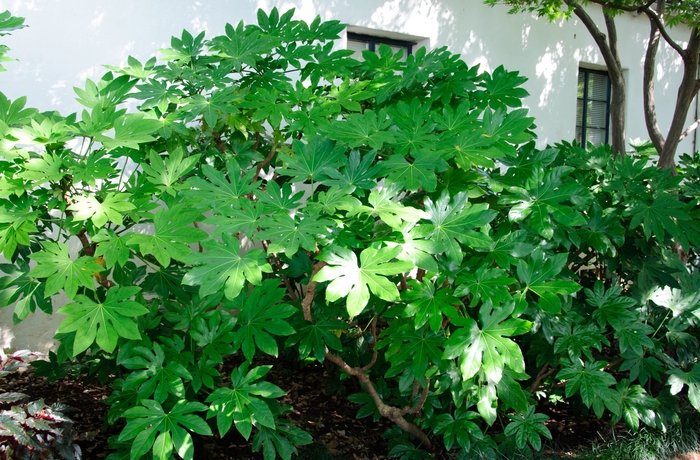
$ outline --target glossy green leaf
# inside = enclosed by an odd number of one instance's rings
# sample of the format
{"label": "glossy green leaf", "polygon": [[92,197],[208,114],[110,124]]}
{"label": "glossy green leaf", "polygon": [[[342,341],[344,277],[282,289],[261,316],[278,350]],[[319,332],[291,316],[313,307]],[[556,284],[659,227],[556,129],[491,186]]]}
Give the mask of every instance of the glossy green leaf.
{"label": "glossy green leaf", "polygon": [[69,253],[69,249],[64,243],[54,243],[46,241],[44,245],[44,251],[31,254],[30,258],[39,264],[30,270],[29,275],[38,278],[46,278],[45,285],[45,297],[58,293],[63,288],[68,298],[74,299],[80,287],[94,289],[94,272],[101,272],[104,268],[96,262],[94,257],[83,256],[73,260]]}
{"label": "glossy green leaf", "polygon": [[378,249],[370,246],[361,252],[359,265],[356,255],[350,250],[342,247],[332,246],[317,257],[328,263],[316,275],[313,280],[318,282],[331,281],[326,290],[326,300],[331,303],[346,296],[347,310],[351,318],[357,315],[367,306],[370,299],[370,291],[383,300],[394,301],[399,298],[399,293],[395,284],[388,280],[386,276],[402,273],[410,269],[412,264],[402,261],[392,261],[400,251],[399,247]]}
{"label": "glossy green leaf", "polygon": [[238,325],[233,335],[235,349],[241,348],[246,359],[250,361],[254,357],[256,348],[264,353],[277,357],[278,349],[274,336],[289,336],[296,332],[292,326],[285,320],[297,311],[293,306],[282,302],[285,293],[284,289],[279,288],[279,281],[272,279],[263,282],[260,286],[256,286],[248,296],[240,296],[233,302],[233,307],[239,309],[240,313],[236,316]]}
{"label": "glossy green leaf", "polygon": [[524,360],[520,346],[508,337],[524,334],[531,328],[532,324],[528,321],[511,317],[516,304],[512,302],[495,307],[488,301],[483,303],[479,313],[479,321],[481,328],[475,320],[468,318],[456,318],[451,322],[460,327],[452,333],[446,344],[443,359],[458,358],[461,373],[464,381],[473,377],[482,369],[489,380],[497,384],[500,380],[505,366],[517,373],[522,373],[526,370]]}
{"label": "glossy green leaf", "polygon": [[84,351],[94,343],[107,352],[115,351],[119,336],[128,339],[137,340],[141,337],[134,318],[148,313],[148,309],[141,304],[130,299],[140,291],[139,287],[131,287],[114,287],[108,291],[105,300],[101,302],[97,302],[84,295],[75,296],[75,301],[60,308],[57,313],[68,316],[58,328],[57,333],[76,332],[72,348],[74,356]]}
{"label": "glossy green leaf", "polygon": [[262,283],[262,273],[268,273],[273,271],[265,258],[265,253],[258,248],[241,254],[239,239],[231,236],[222,235],[222,242],[211,240],[204,241],[201,246],[209,252],[194,252],[184,255],[184,262],[200,265],[188,271],[183,280],[183,284],[195,286],[200,286],[199,292],[201,296],[206,296],[223,289],[228,299],[234,299],[239,295],[246,281],[256,285]]}

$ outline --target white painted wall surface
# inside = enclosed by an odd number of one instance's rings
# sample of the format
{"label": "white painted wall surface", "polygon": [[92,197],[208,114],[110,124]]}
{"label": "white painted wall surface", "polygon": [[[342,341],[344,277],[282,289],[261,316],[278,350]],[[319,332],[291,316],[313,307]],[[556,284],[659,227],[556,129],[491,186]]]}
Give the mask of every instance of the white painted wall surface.
{"label": "white painted wall surface", "polygon": [[[66,115],[82,109],[74,99],[73,86],[82,87],[86,79],[99,79],[106,70],[103,65],[125,65],[129,54],[143,62],[168,45],[172,35],[179,36],[184,28],[195,34],[204,30],[208,38],[223,33],[225,23],[255,22],[257,7],[269,11],[274,5],[283,11],[296,6],[296,18],[309,21],[319,14],[324,20],[337,19],[348,24],[425,37],[429,47],[447,46],[452,52],[459,53],[469,65],[480,64],[483,70],[492,70],[502,64],[509,70],[518,70],[529,79],[525,86],[531,95],[524,102],[536,119],[539,146],[574,138],[578,63],[604,66],[604,61],[586,29],[577,21],[555,24],[523,14],[508,15],[506,6],[486,7],[478,0],[193,0],[0,0],[0,10],[9,9],[14,15],[25,17],[28,27],[0,40],[11,48],[10,55],[20,61],[6,63],[7,73],[0,73],[0,90],[13,100],[23,95],[28,96],[28,105],[44,110],[57,110]],[[648,138],[644,125],[642,103],[642,66],[649,25],[646,18],[627,15],[617,18],[621,58],[628,80],[627,138]],[[662,133],[669,126],[681,70],[681,60],[664,43],[658,55],[656,95]],[[43,348],[49,343],[45,318],[29,318],[19,328],[10,329],[12,308],[0,309],[0,347]],[[679,148],[679,154],[694,149],[691,135]],[[683,27],[672,31],[674,38],[682,41],[688,32]]]}

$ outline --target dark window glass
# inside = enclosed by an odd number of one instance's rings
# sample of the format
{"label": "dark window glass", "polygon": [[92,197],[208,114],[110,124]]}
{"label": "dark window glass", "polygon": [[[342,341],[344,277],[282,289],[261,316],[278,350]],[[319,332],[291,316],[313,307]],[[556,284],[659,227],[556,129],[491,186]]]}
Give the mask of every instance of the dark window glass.
{"label": "dark window glass", "polygon": [[607,143],[609,135],[610,123],[609,111],[611,87],[607,72],[580,68],[578,76],[577,107],[576,120],[576,138],[584,147],[589,141],[595,146]]}
{"label": "dark window glass", "polygon": [[361,52],[365,50],[373,51],[377,51],[380,44],[385,44],[391,47],[393,52],[395,53],[400,50],[404,50],[404,58],[412,53],[412,50],[414,43],[408,41],[392,39],[387,38],[355,33],[353,32],[347,32],[347,45],[348,49],[355,51],[354,59],[362,60]]}

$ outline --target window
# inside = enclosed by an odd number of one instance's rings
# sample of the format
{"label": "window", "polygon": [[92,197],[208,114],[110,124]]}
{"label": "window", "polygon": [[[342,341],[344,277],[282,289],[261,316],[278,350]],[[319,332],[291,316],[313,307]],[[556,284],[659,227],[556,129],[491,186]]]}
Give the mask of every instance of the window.
{"label": "window", "polygon": [[597,146],[607,143],[610,129],[610,117],[609,112],[611,88],[608,72],[581,68],[580,67],[578,77],[577,107],[576,120],[576,138],[584,147],[588,141]]}
{"label": "window", "polygon": [[404,50],[404,58],[412,53],[413,46],[415,43],[411,41],[389,38],[357,33],[349,31],[347,33],[347,49],[355,51],[354,58],[361,60],[361,52],[367,50],[374,52],[376,51],[380,44],[385,44],[391,47],[392,51],[395,53],[402,49]]}

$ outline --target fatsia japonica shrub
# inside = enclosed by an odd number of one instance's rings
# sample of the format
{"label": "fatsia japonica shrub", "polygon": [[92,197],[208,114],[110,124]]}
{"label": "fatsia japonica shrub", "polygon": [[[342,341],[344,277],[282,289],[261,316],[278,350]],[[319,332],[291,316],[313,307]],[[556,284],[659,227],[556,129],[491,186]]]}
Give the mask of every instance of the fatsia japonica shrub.
{"label": "fatsia japonica shrub", "polygon": [[[268,458],[288,458],[311,437],[283,417],[291,408],[277,402],[284,390],[264,380],[271,367],[254,365],[255,357],[280,354],[319,361],[362,384],[348,399],[361,405],[357,416],[388,417],[399,429],[390,431],[392,456],[409,458],[426,456],[420,449],[457,449],[463,458],[509,456],[541,448],[542,437],[551,438],[538,404],[562,399],[637,428],[641,422],[661,429],[674,422],[678,398],[686,392],[697,409],[700,374],[697,358],[698,280],[694,269],[695,247],[699,245],[697,166],[692,158],[676,177],[629,157],[614,159],[604,147],[590,152],[568,143],[540,151],[534,148],[533,121],[522,106],[524,77],[500,67],[489,73],[467,65],[444,47],[404,56],[383,45],[357,60],[336,45],[344,26],[336,21],[306,23],[276,11],[258,13],[258,25],[226,25],[225,35],[208,39],[185,32],[144,64],[135,59],[76,90],[83,112],[67,116],[24,108],[25,100],[0,97],[0,248],[3,254],[0,306],[13,305],[16,322],[38,309],[66,315],[57,332],[61,347],[36,371],[55,379],[70,373],[96,375],[113,386],[107,422],[123,426],[112,458],[193,458],[193,434],[223,436],[235,429]],[[234,353],[244,362],[225,376],[219,366]]]}

